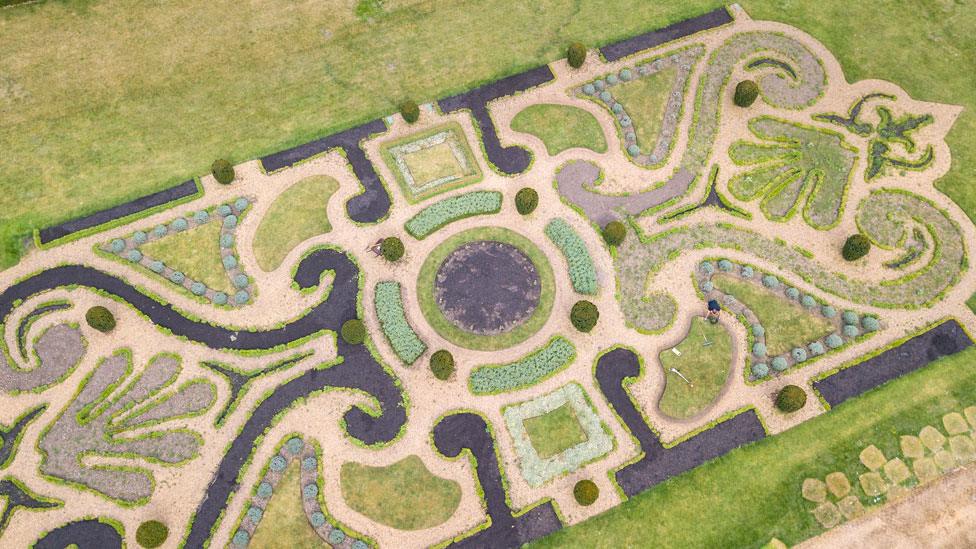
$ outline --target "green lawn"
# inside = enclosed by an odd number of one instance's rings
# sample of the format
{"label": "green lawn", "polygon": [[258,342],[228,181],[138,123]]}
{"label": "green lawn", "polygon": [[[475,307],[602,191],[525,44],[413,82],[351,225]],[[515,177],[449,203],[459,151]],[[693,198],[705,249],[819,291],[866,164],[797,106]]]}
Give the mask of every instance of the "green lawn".
{"label": "green lawn", "polygon": [[418,456],[412,455],[386,467],[372,467],[350,462],[344,463],[341,468],[340,479],[343,498],[351,508],[377,522],[402,530],[415,530],[429,528],[443,523],[451,517],[460,503],[461,490],[457,482],[435,476],[426,467]]}
{"label": "green lawn", "polygon": [[230,294],[235,293],[230,278],[222,263],[219,241],[222,227],[221,220],[217,218],[200,226],[178,233],[171,233],[158,240],[143,244],[140,248],[145,255],[153,259],[161,261],[168,266],[184,273],[187,277],[204,283],[207,287]]}
{"label": "green lawn", "polygon": [[311,176],[296,183],[287,189],[277,197],[261,221],[254,238],[254,252],[260,268],[266,272],[276,269],[291,250],[300,243],[315,236],[329,232],[332,228],[327,215],[327,207],[329,199],[339,186],[337,180],[327,176]]}
{"label": "green lawn", "polygon": [[775,536],[790,546],[824,531],[808,511],[814,506],[801,498],[800,489],[804,477],[822,478],[832,471],[842,471],[852,480],[866,469],[857,462],[860,450],[872,443],[890,457],[897,454],[900,434],[916,434],[926,424],[940,425],[942,414],[976,404],[976,349],[970,349],[954,356],[942,359],[871,392],[840,405],[827,414],[813,418],[788,431],[734,451],[663,483],[596,517],[536,542],[529,547],[648,547],[665,543],[670,548],[729,547],[758,548]]}
{"label": "green lawn", "polygon": [[967,306],[972,310],[975,315],[976,313],[976,293],[974,293],[966,302]]}
{"label": "green lawn", "polygon": [[556,455],[587,440],[586,434],[581,426],[571,405],[564,404],[550,412],[524,420],[524,426],[533,447],[541,458],[545,459]]}
{"label": "green lawn", "polygon": [[804,347],[813,341],[836,331],[834,325],[818,313],[816,309],[811,311],[781,295],[777,295],[754,283],[745,281],[733,276],[720,274],[711,277],[715,287],[732,296],[752,310],[766,330],[765,336],[768,355],[772,357],[785,353],[796,347]]}
{"label": "green lawn", "polygon": [[607,143],[600,124],[592,114],[580,108],[562,105],[548,104],[535,104],[521,111],[512,119],[511,126],[513,130],[533,135],[543,141],[549,155],[553,156],[565,150],[577,147],[589,149],[595,152],[602,153],[607,150]]}
{"label": "green lawn", "polygon": [[637,78],[628,82],[622,82],[612,88],[612,94],[615,100],[622,104],[627,114],[631,117],[636,135],[638,144],[644,152],[649,153],[654,149],[661,131],[665,110],[677,73],[677,68],[671,67],[651,75]]}
{"label": "green lawn", "polygon": [[[419,202],[441,193],[481,181],[482,174],[461,126],[455,122],[449,122],[421,132],[416,132],[382,144],[380,150],[381,156],[393,174],[405,197],[411,203]],[[453,135],[448,142],[403,155],[403,161],[413,180],[410,184],[399,166],[391,150],[397,147],[423,140],[447,131]],[[452,139],[458,144],[465,160],[463,164],[455,157],[449,143]],[[433,184],[436,180],[453,175],[454,179]]]}
{"label": "green lawn", "polygon": [[249,544],[249,548],[257,549],[286,547],[298,549],[321,549],[325,544],[309,523],[304,511],[300,481],[300,461],[294,461],[288,467],[279,481]]}
{"label": "green lawn", "polygon": [[[660,353],[658,358],[666,377],[666,386],[658,405],[663,414],[676,418],[688,418],[702,411],[712,403],[726,383],[732,364],[732,338],[728,331],[720,324],[711,324],[701,317],[695,317],[687,337],[676,346],[681,355],[676,355],[669,349]],[[675,368],[691,382],[691,386],[670,370]],[[705,346],[706,337],[710,344]]]}

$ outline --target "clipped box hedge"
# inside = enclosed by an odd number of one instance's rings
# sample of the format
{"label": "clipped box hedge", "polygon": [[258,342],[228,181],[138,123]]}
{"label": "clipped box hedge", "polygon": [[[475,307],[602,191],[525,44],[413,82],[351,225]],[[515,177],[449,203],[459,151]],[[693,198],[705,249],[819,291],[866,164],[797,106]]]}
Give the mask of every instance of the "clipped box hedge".
{"label": "clipped box hedge", "polygon": [[499,365],[489,365],[476,368],[469,377],[469,389],[476,394],[489,394],[505,392],[530,386],[535,384],[570,364],[577,354],[572,343],[560,336],[555,336],[543,347],[515,362]]}
{"label": "clipped box hedge", "polygon": [[566,259],[570,278],[575,291],[584,295],[595,295],[597,291],[597,278],[593,261],[582,239],[564,219],[557,218],[550,221],[545,228],[545,234],[559,249]]}
{"label": "clipped box hedge", "polygon": [[401,287],[398,282],[384,281],[377,284],[375,290],[375,307],[382,331],[396,354],[407,365],[413,364],[426,350],[426,346],[409,324],[406,318],[401,297]]}
{"label": "clipped box hedge", "polygon": [[450,223],[472,216],[496,213],[500,211],[502,204],[502,193],[494,191],[476,191],[444,199],[426,207],[406,222],[405,229],[412,236],[421,240]]}

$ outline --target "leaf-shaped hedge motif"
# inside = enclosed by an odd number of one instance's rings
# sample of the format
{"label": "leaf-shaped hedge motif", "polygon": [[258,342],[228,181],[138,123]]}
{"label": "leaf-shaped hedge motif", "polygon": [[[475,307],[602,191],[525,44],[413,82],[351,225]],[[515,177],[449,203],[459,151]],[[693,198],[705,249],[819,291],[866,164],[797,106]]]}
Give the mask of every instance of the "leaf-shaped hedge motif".
{"label": "leaf-shaped hedge motif", "polygon": [[761,207],[767,217],[776,220],[787,220],[793,215],[801,201],[806,197],[804,217],[811,226],[825,230],[836,224],[842,211],[846,192],[857,156],[856,150],[847,145],[841,135],[835,132],[796,124],[765,116],[750,120],[749,127],[753,134],[766,143],[737,141],[730,147],[730,156],[736,164],[751,167],[729,180],[729,190],[738,200],[749,201],[762,197]]}

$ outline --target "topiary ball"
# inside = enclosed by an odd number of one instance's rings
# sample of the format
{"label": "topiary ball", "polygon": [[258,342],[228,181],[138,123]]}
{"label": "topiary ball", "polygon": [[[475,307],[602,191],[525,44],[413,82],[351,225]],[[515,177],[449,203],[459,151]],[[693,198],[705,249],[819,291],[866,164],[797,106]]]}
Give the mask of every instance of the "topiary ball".
{"label": "topiary ball", "polygon": [[249,542],[250,537],[246,530],[238,530],[237,531],[232,538],[232,542],[235,546],[242,547],[246,547]]}
{"label": "topiary ball", "polygon": [[737,106],[745,108],[751,106],[755,101],[759,94],[759,89],[757,84],[751,80],[743,80],[736,85],[733,101]]}
{"label": "topiary ball", "polygon": [[842,332],[846,337],[851,338],[857,337],[860,333],[858,327],[854,325],[843,325]]}
{"label": "topiary ball", "polygon": [[582,92],[587,95],[594,95],[596,92],[596,90],[592,83],[586,83],[588,84],[584,84],[582,88]]}
{"label": "topiary ball", "polygon": [[163,272],[165,268],[165,264],[161,261],[157,260],[153,260],[148,266],[149,269],[158,274]]}
{"label": "topiary ball", "polygon": [[249,203],[248,199],[244,197],[239,197],[241,198],[236,199],[233,206],[238,212],[242,212],[248,207]]}
{"label": "topiary ball", "polygon": [[287,465],[287,462],[285,458],[279,455],[275,455],[271,460],[269,464],[270,469],[275,472],[283,472]]}
{"label": "topiary ball", "polygon": [[876,331],[880,328],[880,324],[877,318],[869,316],[864,316],[861,320],[861,324],[866,332],[872,332]]}
{"label": "topiary ball", "polygon": [[143,256],[142,252],[136,249],[132,249],[127,253],[126,257],[130,262],[137,263],[141,261]]}
{"label": "topiary ball", "polygon": [[140,245],[146,243],[148,240],[148,234],[142,230],[134,232],[132,238],[135,243]]}
{"label": "topiary ball", "polygon": [[409,123],[412,124],[418,121],[420,116],[420,110],[418,105],[415,101],[407,100],[400,104],[400,113],[404,120]]}
{"label": "topiary ball", "polygon": [[801,302],[804,307],[811,308],[818,306],[818,302],[813,296],[809,295],[804,295]]}
{"label": "topiary ball", "polygon": [[815,356],[823,355],[826,351],[824,345],[818,341],[814,341],[808,346],[811,354]]}
{"label": "topiary ball", "polygon": [[214,304],[221,305],[225,305],[228,301],[228,295],[223,292],[216,292],[213,296],[212,301]]}
{"label": "topiary ball", "polygon": [[234,298],[235,303],[241,305],[246,303],[250,298],[249,294],[246,290],[241,290],[236,292]]}
{"label": "topiary ball", "polygon": [[166,235],[168,230],[165,225],[160,224],[155,227],[152,231],[153,235],[158,238],[162,237]]}
{"label": "topiary ball", "polygon": [[772,367],[775,371],[781,372],[786,370],[789,365],[787,360],[782,356],[777,356],[772,359],[770,363]]}
{"label": "topiary ball", "polygon": [[803,389],[795,385],[787,385],[781,389],[777,395],[775,403],[777,408],[784,412],[789,413],[799,410],[805,405],[807,397]]}
{"label": "topiary ball", "polygon": [[726,272],[730,272],[734,268],[734,264],[730,260],[726,259],[720,259],[717,264],[720,271]]}
{"label": "topiary ball", "polygon": [[315,499],[319,492],[318,487],[315,483],[311,483],[304,486],[302,490],[303,498],[306,499]]}
{"label": "topiary ball", "polygon": [[393,236],[383,239],[381,246],[381,255],[388,261],[393,262],[397,261],[403,257],[405,250],[403,243],[398,237]]}
{"label": "topiary ball", "polygon": [[767,274],[762,277],[762,284],[766,287],[771,289],[775,289],[779,287],[779,282],[778,278],[772,275]]}
{"label": "topiary ball", "polygon": [[567,50],[567,60],[569,65],[574,68],[579,68],[584,64],[587,53],[586,47],[581,42],[575,42],[570,44]]}
{"label": "topiary ball", "polygon": [[527,215],[534,211],[537,207],[539,198],[538,194],[534,189],[527,187],[521,189],[516,193],[515,202],[516,209],[520,215]]}
{"label": "topiary ball", "polygon": [[318,511],[311,514],[310,521],[313,527],[317,528],[325,524],[326,520],[324,514]]}
{"label": "topiary ball", "polygon": [[585,506],[593,504],[599,498],[599,487],[592,481],[588,479],[584,479],[575,483],[573,491],[574,497],[578,504]]}
{"label": "topiary ball", "polygon": [[228,233],[220,235],[219,244],[221,248],[231,248],[234,244],[234,238],[232,234]]}
{"label": "topiary ball", "polygon": [[570,314],[570,320],[574,327],[581,332],[589,332],[596,324],[599,318],[599,310],[595,304],[586,300],[580,300],[573,305]]}
{"label": "topiary ball", "polygon": [[806,349],[801,347],[798,347],[791,350],[791,356],[793,357],[794,361],[798,363],[806,361],[808,357]]}
{"label": "topiary ball", "polygon": [[430,362],[430,368],[436,379],[443,380],[448,380],[455,370],[455,362],[453,357],[449,351],[441,349],[435,352],[431,355]]}
{"label": "topiary ball", "polygon": [[756,378],[763,378],[769,375],[769,366],[765,363],[754,363],[751,367],[752,374]]}
{"label": "topiary ball", "polygon": [[202,210],[195,213],[193,217],[195,222],[198,224],[203,224],[208,222],[210,218],[209,213],[206,211]]}
{"label": "topiary ball", "polygon": [[263,516],[263,510],[259,507],[251,505],[246,514],[247,518],[251,520],[251,523],[258,524]]}
{"label": "topiary ball", "polygon": [[231,214],[224,217],[223,222],[223,227],[230,229],[237,227],[238,220],[237,215]]}
{"label": "topiary ball", "polygon": [[845,325],[857,325],[859,322],[859,317],[856,312],[849,310],[845,310],[842,315],[842,320]]}
{"label": "topiary ball", "polygon": [[755,323],[751,325],[751,331],[753,336],[758,338],[759,337],[763,337],[765,334],[765,330],[763,326],[759,323]]}
{"label": "topiary ball", "polygon": [[170,274],[170,281],[176,284],[182,284],[185,280],[185,274],[179,271],[175,271]]}
{"label": "topiary ball", "polygon": [[752,352],[755,356],[762,357],[766,356],[767,352],[767,349],[765,344],[759,342],[755,342],[752,347]]}
{"label": "topiary ball", "polygon": [[641,151],[640,147],[635,144],[631,144],[627,146],[627,152],[630,156],[635,157],[639,155],[640,155]]}
{"label": "topiary ball", "polygon": [[222,262],[224,269],[229,270],[233,269],[238,266],[238,261],[236,257],[232,255],[227,255],[222,258]]}
{"label": "topiary ball", "polygon": [[194,295],[201,296],[206,293],[206,287],[203,283],[198,281],[191,284],[190,290]]}
{"label": "topiary ball", "polygon": [[154,520],[150,520],[142,523],[138,526],[136,533],[136,540],[139,545],[148,549],[159,547],[165,542],[168,536],[168,527],[160,521]]}
{"label": "topiary ball", "polygon": [[836,334],[830,334],[825,340],[827,346],[833,349],[839,348],[844,344],[843,340],[840,335]]}
{"label": "topiary ball", "polygon": [[116,327],[116,321],[113,314],[105,306],[93,306],[86,313],[86,321],[89,326],[103,333],[111,332]]}
{"label": "topiary ball", "polygon": [[626,236],[626,227],[621,221],[611,221],[603,228],[602,235],[607,244],[613,246],[619,246],[624,240]]}
{"label": "topiary ball", "polygon": [[173,221],[170,225],[171,229],[175,231],[175,232],[179,232],[184,231],[188,229],[189,225],[186,219],[180,217]]}
{"label": "topiary ball", "polygon": [[337,528],[333,528],[328,535],[328,542],[334,546],[342,543],[345,539],[346,535],[341,529]]}
{"label": "topiary ball", "polygon": [[364,323],[359,319],[353,318],[343,323],[340,332],[342,339],[347,343],[353,345],[362,344],[365,339],[366,331]]}
{"label": "topiary ball", "polygon": [[842,249],[842,255],[846,261],[854,261],[863,257],[871,250],[871,243],[868,238],[861,234],[854,234],[847,238]]}
{"label": "topiary ball", "polygon": [[220,204],[216,209],[216,213],[221,217],[229,215],[233,213],[231,206],[227,204]]}
{"label": "topiary ball", "polygon": [[266,481],[262,481],[259,485],[256,492],[259,498],[270,498],[273,493],[273,488],[271,484]]}
{"label": "topiary ball", "polygon": [[228,161],[224,159],[217,159],[212,165],[211,170],[214,177],[218,182],[225,185],[229,184],[234,180],[235,176],[233,165]]}

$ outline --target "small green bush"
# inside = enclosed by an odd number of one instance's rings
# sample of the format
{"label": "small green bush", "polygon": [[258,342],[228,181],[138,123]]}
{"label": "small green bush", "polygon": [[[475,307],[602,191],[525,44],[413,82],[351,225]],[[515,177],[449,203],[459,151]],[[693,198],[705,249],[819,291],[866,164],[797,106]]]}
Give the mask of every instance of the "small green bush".
{"label": "small green bush", "polygon": [[871,332],[876,331],[880,328],[880,324],[877,318],[869,316],[864,316],[861,321],[862,326],[866,332]]}
{"label": "small green bush", "polygon": [[743,80],[736,85],[734,96],[734,102],[737,106],[745,108],[751,106],[755,101],[759,93],[759,89],[756,83],[751,80]]}
{"label": "small green bush", "polygon": [[806,349],[801,347],[792,349],[791,354],[795,362],[799,363],[807,360],[808,356]]}
{"label": "small green bush", "polygon": [[587,53],[585,45],[579,42],[575,42],[570,44],[567,50],[567,59],[570,66],[574,68],[578,68],[582,66],[585,61]]}
{"label": "small green bush", "polygon": [[235,178],[235,172],[232,164],[228,161],[224,159],[217,159],[212,165],[212,173],[215,179],[220,183],[226,185],[231,183]]}
{"label": "small green bush", "polygon": [[751,279],[754,275],[754,269],[750,266],[743,266],[740,272],[740,275],[744,278],[749,278]]}
{"label": "small green bush", "polygon": [[752,351],[754,355],[761,357],[766,356],[767,352],[766,344],[761,343],[757,342],[753,344]]}
{"label": "small green bush", "polygon": [[101,332],[106,333],[110,332],[116,327],[116,322],[113,314],[106,308],[102,306],[95,306],[86,311],[86,321],[89,326]]}
{"label": "small green bush", "polygon": [[405,250],[403,243],[398,237],[391,236],[383,239],[381,246],[381,255],[388,261],[393,262],[397,261],[403,257]]}
{"label": "small green bush", "polygon": [[824,345],[818,341],[816,341],[809,344],[809,349],[811,354],[815,356],[823,355],[826,351]]}
{"label": "small green bush", "polygon": [[361,344],[365,340],[366,330],[364,323],[359,319],[354,318],[344,322],[341,328],[341,337],[347,344],[356,345]]}
{"label": "small green bush", "polygon": [[857,325],[859,322],[859,317],[857,313],[853,311],[849,310],[845,310],[842,315],[843,324],[848,325]]}
{"label": "small green bush", "polygon": [[770,363],[774,370],[780,372],[785,371],[788,367],[788,363],[786,359],[782,356],[774,357]]}
{"label": "small green bush", "polygon": [[599,488],[594,482],[588,479],[584,479],[577,482],[574,487],[573,492],[575,500],[581,505],[586,506],[593,504],[599,498]]}
{"label": "small green bush", "polygon": [[844,343],[842,337],[835,333],[829,335],[825,340],[826,343],[830,348],[835,349],[841,347]]}
{"label": "small green bush", "polygon": [[818,302],[813,296],[809,295],[804,295],[801,300],[801,303],[804,307],[811,308],[818,306]]}
{"label": "small green bush", "polygon": [[626,236],[626,227],[621,221],[610,221],[603,229],[603,237],[607,244],[614,246],[620,245],[624,240]]}
{"label": "small green bush", "polygon": [[599,318],[599,310],[595,304],[586,300],[580,300],[573,305],[570,315],[570,319],[574,327],[581,332],[589,332],[596,324]]}
{"label": "small green bush", "polygon": [[160,521],[150,520],[142,523],[137,527],[136,538],[137,542],[143,547],[150,549],[161,546],[166,540],[168,536],[168,527]]}
{"label": "small green bush", "polygon": [[411,100],[407,100],[400,105],[400,111],[401,115],[405,121],[411,124],[415,123],[419,119],[420,113],[420,109],[416,102]]}
{"label": "small green bush", "polygon": [[781,411],[789,413],[802,409],[806,402],[807,396],[803,389],[795,385],[787,385],[781,389],[777,395],[775,404]]}
{"label": "small green bush", "polygon": [[769,375],[769,366],[765,363],[756,363],[751,366],[752,375],[756,378],[763,378]]}
{"label": "small green bush", "polygon": [[836,309],[829,305],[823,305],[821,308],[821,313],[824,317],[829,318],[834,318],[836,315]]}
{"label": "small green bush", "polygon": [[853,234],[846,240],[842,250],[842,255],[846,261],[854,261],[863,257],[868,254],[871,248],[871,243],[868,238],[861,234]]}
{"label": "small green bush", "polygon": [[856,325],[844,325],[842,329],[842,333],[847,337],[851,338],[856,337],[861,333]]}
{"label": "small green bush", "polygon": [[534,211],[538,204],[538,193],[532,188],[525,187],[516,192],[515,201],[516,210],[522,215],[527,215]]}
{"label": "small green bush", "polygon": [[779,282],[778,278],[773,275],[767,274],[762,277],[762,284],[766,287],[771,289],[775,289],[779,287]]}
{"label": "small green bush", "polygon": [[755,323],[751,325],[751,330],[754,337],[763,337],[765,334],[765,330],[763,326],[759,323]]}
{"label": "small green bush", "polygon": [[800,292],[798,288],[790,287],[786,289],[785,293],[787,297],[793,300],[798,300],[800,297]]}
{"label": "small green bush", "polygon": [[730,260],[726,259],[722,259],[718,261],[718,267],[720,271],[727,272],[731,272],[734,266],[734,265]]}
{"label": "small green bush", "polygon": [[449,351],[445,350],[438,350],[431,355],[430,362],[430,368],[434,376],[440,380],[447,380],[453,373],[455,369],[455,362],[453,357]]}
{"label": "small green bush", "polygon": [[715,272],[715,268],[713,264],[708,261],[704,261],[699,264],[699,270],[703,273],[707,275],[711,275]]}

